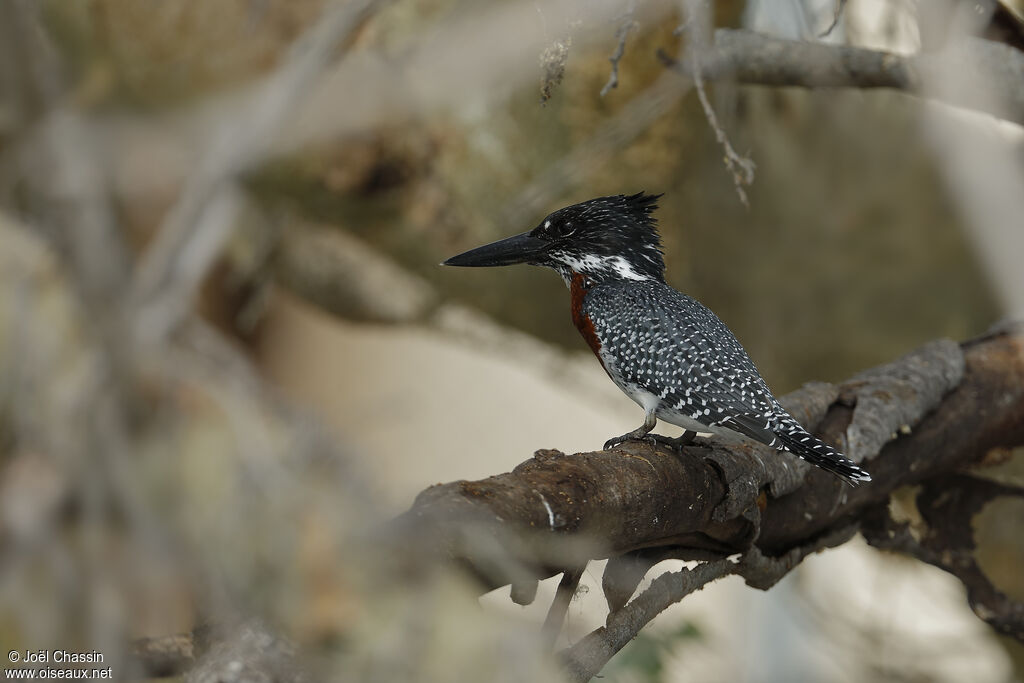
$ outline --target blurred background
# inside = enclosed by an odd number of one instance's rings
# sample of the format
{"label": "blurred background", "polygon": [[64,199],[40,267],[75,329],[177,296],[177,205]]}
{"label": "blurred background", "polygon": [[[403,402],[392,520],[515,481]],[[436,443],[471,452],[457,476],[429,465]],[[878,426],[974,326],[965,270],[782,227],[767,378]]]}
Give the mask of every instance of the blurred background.
{"label": "blurred background", "polygon": [[[777,395],[813,380],[838,381],[939,337],[970,339],[1024,306],[1020,264],[1024,202],[1024,133],[1019,125],[888,90],[809,90],[707,83],[708,101],[733,148],[756,165],[750,184],[733,175],[698,94],[656,57],[656,49],[680,56],[681,6],[668,2],[398,0],[40,1],[21,0],[0,8],[0,371],[0,644],[8,649],[100,649],[114,664],[114,679],[142,678],[125,645],[133,639],[185,632],[210,615],[260,616],[294,640],[299,663],[321,677],[360,680],[559,680],[536,631],[555,587],[546,581],[534,606],[514,606],[505,588],[478,601],[471,584],[438,571],[416,576],[374,546],[372,532],[431,484],[506,472],[540,448],[587,451],[636,425],[639,410],[609,382],[571,325],[564,285],[554,273],[529,267],[471,270],[438,268],[438,262],[470,247],[534,227],[555,208],[605,194],[663,192],[659,213],[670,283],[707,304],[735,331]],[[606,681],[1009,681],[1024,678],[1024,648],[994,634],[971,614],[958,581],[912,560],[882,554],[856,542],[810,559],[767,594],[728,578],[668,611],[607,667]],[[966,33],[986,35],[996,10],[1024,37],[1023,4],[892,0],[720,0],[708,4],[716,27],[749,28],[775,37],[910,52],[934,50]],[[1005,505],[979,515],[984,565],[1005,593],[1024,600],[1024,506]],[[562,638],[568,645],[604,622],[599,563],[589,569]],[[616,87],[606,87],[621,38]],[[1022,481],[1020,457],[1001,474]]]}

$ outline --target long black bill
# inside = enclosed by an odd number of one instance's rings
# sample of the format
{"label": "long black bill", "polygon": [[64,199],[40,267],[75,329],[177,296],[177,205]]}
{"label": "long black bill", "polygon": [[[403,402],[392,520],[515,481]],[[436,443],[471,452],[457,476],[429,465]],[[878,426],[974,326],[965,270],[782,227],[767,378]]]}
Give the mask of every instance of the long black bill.
{"label": "long black bill", "polygon": [[476,248],[452,257],[443,262],[443,266],[482,267],[501,266],[523,263],[536,262],[541,258],[547,246],[547,242],[532,236],[527,232],[488,244]]}

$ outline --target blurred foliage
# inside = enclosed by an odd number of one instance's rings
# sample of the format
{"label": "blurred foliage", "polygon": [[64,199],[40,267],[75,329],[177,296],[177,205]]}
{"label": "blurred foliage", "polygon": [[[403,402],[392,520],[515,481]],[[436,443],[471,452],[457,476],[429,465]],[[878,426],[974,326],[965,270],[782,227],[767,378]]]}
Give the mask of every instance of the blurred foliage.
{"label": "blurred foliage", "polygon": [[696,624],[687,620],[673,628],[662,631],[644,631],[631,642],[602,670],[601,675],[610,681],[643,681],[647,683],[657,683],[663,680],[663,673],[670,658],[678,654],[679,650],[688,644],[704,642],[705,636]]}

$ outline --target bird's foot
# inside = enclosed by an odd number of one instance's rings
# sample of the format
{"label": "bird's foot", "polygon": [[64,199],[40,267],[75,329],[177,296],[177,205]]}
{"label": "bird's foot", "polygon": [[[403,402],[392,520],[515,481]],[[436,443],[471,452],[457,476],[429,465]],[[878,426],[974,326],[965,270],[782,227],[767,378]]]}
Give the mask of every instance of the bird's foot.
{"label": "bird's foot", "polygon": [[667,437],[662,435],[650,434],[647,438],[651,440],[652,444],[658,444],[663,445],[676,452],[681,452],[685,446],[692,444],[696,436],[696,432],[684,430],[683,434],[678,437]]}
{"label": "bird's foot", "polygon": [[638,441],[652,444],[654,443],[651,439],[656,435],[648,435],[647,432],[639,430],[633,430],[635,431],[607,440],[603,446],[604,450],[610,450],[630,441]]}
{"label": "bird's foot", "polygon": [[653,445],[662,445],[677,453],[681,453],[686,446],[694,445],[701,447],[706,447],[706,445],[701,443],[693,444],[698,433],[686,429],[679,437],[669,437],[661,435],[651,434],[646,437]]}
{"label": "bird's foot", "polygon": [[606,441],[603,446],[603,450],[610,450],[617,447],[622,444],[634,440],[638,439],[627,434],[617,437],[615,437]]}
{"label": "bird's foot", "polygon": [[[639,440],[645,440],[645,438],[652,430],[655,427],[657,420],[653,412],[648,412],[645,416],[645,421],[640,427],[618,437],[612,438],[605,442],[604,446],[604,450],[610,450],[628,441]],[[649,440],[648,443],[654,443]]]}
{"label": "bird's foot", "polygon": [[645,443],[653,446],[662,445],[667,447],[674,451],[679,452],[686,446],[692,443],[696,436],[696,432],[686,430],[678,437],[668,437],[663,435],[648,433],[638,433],[639,429],[633,432],[608,440],[604,445],[604,450],[609,450],[629,441],[635,441]]}

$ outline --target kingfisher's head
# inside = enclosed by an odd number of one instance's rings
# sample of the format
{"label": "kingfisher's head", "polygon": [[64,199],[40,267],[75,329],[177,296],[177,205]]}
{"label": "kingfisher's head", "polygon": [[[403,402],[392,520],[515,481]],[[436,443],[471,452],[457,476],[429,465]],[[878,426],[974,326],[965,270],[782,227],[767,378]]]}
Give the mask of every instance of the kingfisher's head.
{"label": "kingfisher's head", "polygon": [[498,266],[526,263],[554,268],[568,283],[575,272],[595,283],[611,279],[630,280],[663,280],[665,266],[655,219],[650,215],[657,207],[657,199],[662,195],[647,195],[642,192],[631,196],[618,195],[602,197],[566,207],[550,214],[533,230],[476,248],[448,259],[442,265],[475,267]]}

